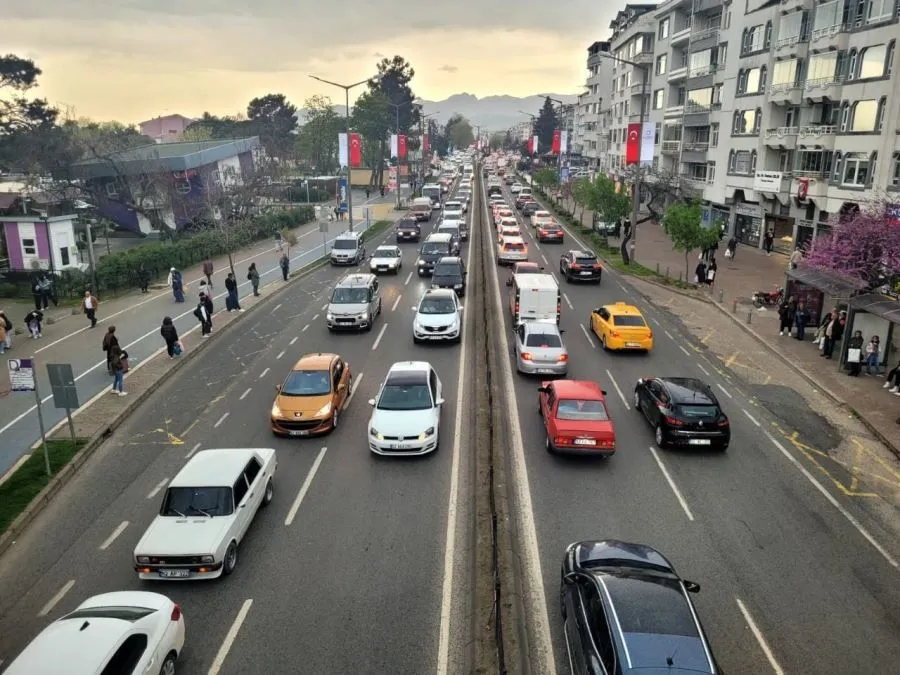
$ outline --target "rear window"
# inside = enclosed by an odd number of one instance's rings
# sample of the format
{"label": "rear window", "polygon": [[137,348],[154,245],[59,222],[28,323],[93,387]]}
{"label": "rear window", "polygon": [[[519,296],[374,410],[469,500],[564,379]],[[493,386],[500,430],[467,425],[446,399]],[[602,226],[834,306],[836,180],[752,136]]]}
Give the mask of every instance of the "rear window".
{"label": "rear window", "polygon": [[608,421],[609,419],[605,406],[602,401],[569,399],[561,399],[558,404],[556,417],[561,420],[580,421]]}
{"label": "rear window", "polygon": [[587,265],[591,266],[597,263],[597,259],[594,257],[576,257],[575,262],[581,265]]}
{"label": "rear window", "polygon": [[718,409],[716,406],[708,405],[678,405],[678,410],[683,416],[688,417],[706,418],[715,417],[718,415]]}
{"label": "rear window", "polygon": [[116,619],[129,622],[134,622],[142,619],[154,613],[156,610],[142,607],[124,606],[112,606],[110,607],[93,607],[77,610],[66,616],[65,620],[79,619],[102,618]]}
{"label": "rear window", "polygon": [[555,334],[529,333],[526,338],[526,346],[544,348],[561,348],[562,344],[559,336]]}
{"label": "rear window", "polygon": [[437,277],[444,276],[450,277],[453,276],[460,276],[459,266],[456,264],[438,264],[434,269],[433,275]]}
{"label": "rear window", "polygon": [[695,638],[699,637],[697,626],[679,584],[667,579],[617,577],[619,578],[607,578],[607,584],[623,633],[634,633],[677,635]]}
{"label": "rear window", "polygon": [[511,251],[520,251],[524,250],[524,244],[518,243],[507,243],[503,244],[505,249]]}
{"label": "rear window", "polygon": [[617,326],[636,327],[645,327],[646,325],[642,317],[631,315],[613,315],[613,324]]}

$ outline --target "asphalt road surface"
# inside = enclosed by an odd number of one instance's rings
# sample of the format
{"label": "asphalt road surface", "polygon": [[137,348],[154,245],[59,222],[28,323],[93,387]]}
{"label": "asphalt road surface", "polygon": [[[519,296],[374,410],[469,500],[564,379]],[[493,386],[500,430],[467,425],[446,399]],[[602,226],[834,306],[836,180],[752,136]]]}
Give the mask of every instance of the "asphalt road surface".
{"label": "asphalt road surface", "polygon": [[[404,268],[398,276],[382,276],[383,312],[369,333],[331,335],[324,325],[324,309],[335,281],[352,269],[324,268],[244,318],[244,323],[214,341],[123,425],[6,554],[0,573],[0,663],[10,661],[38,631],[91,595],[112,590],[145,588],[165,593],[183,606],[187,624],[187,641],[180,673],[383,673],[417,675],[438,670],[440,632],[449,637],[441,659],[451,672],[467,672],[471,651],[468,588],[471,514],[469,428],[460,424],[470,417],[472,375],[461,355],[472,354],[466,333],[462,345],[418,346],[412,343],[413,308],[429,281],[415,276],[416,244],[402,244]],[[234,575],[214,582],[140,583],[132,569],[132,549],[159,508],[162,489],[197,448],[275,447],[279,456],[275,498],[270,508],[261,510],[241,547]],[[431,361],[443,381],[445,400],[438,453],[417,459],[376,458],[369,452],[366,439],[369,404],[392,363],[408,359]],[[318,439],[277,439],[270,433],[268,417],[277,385],[302,353],[333,350],[348,359],[354,374],[353,395],[336,432]],[[451,514],[451,481],[458,492]],[[457,587],[446,584],[446,571]]]}
{"label": "asphalt road surface", "polygon": [[[51,337],[46,332],[44,339],[31,345],[21,336],[13,355],[26,356],[25,345],[36,347],[33,355],[38,361],[39,390],[44,400],[43,414],[47,430],[65,417],[65,411],[54,408],[49,402],[52,397],[46,374],[46,363],[70,363],[73,367],[80,403],[84,404],[110,384],[100,343],[108,325],[116,325],[120,343],[129,353],[132,365],[150,356],[162,346],[159,330],[163,316],[171,315],[179,332],[195,327],[197,322],[192,313],[196,305],[197,279],[190,278],[186,287],[186,303],[175,304],[170,291],[156,292],[142,298],[132,307],[113,315],[105,312],[101,297],[100,322],[95,330],[88,330],[87,322],[75,316],[61,324],[68,333]],[[18,393],[4,397],[0,417],[0,475],[13,465],[40,436],[34,394]],[[281,278],[278,263],[280,256],[273,247],[271,253],[236,258],[235,263],[241,297],[250,292],[250,282],[246,280],[246,270],[251,261],[256,261],[263,285]],[[291,269],[296,270],[323,256],[323,236],[317,222],[301,227],[297,245],[291,252]],[[224,304],[224,280],[228,270],[223,267],[217,269],[213,280],[217,309]],[[348,221],[335,221],[330,224],[327,236],[328,245],[339,234],[348,228]],[[389,196],[370,199],[369,204],[388,202]],[[359,192],[359,199],[364,201],[364,192]]]}
{"label": "asphalt road surface", "polygon": [[[838,502],[845,512],[838,511],[765,433],[769,421],[720,378],[666,315],[644,301],[620,276],[604,273],[602,284],[567,284],[559,274],[559,260],[564,251],[581,247],[567,230],[565,244],[537,244],[533,229],[520,217],[521,228],[529,240],[530,258],[555,274],[563,293],[561,326],[570,356],[569,379],[590,379],[602,383],[617,432],[617,453],[609,461],[552,456],[544,449],[544,425],[536,410],[539,380],[516,374],[513,358],[508,382],[521,435],[513,445],[511,462],[527,472],[531,511],[523,510],[523,557],[534,554],[533,571],[542,578],[546,616],[533,607],[531,624],[532,642],[539,649],[542,639],[551,639],[557,672],[569,672],[559,608],[560,567],[565,546],[580,539],[613,538],[652,545],[669,557],[683,576],[701,584],[702,592],[694,598],[720,664],[727,673],[870,673],[895,671],[900,658],[900,587],[896,562],[900,555],[900,545],[845,500]],[[632,406],[633,389],[638,378],[657,375],[694,376],[710,383],[731,420],[732,442],[727,453],[660,450],[655,447],[652,429]],[[619,301],[635,304],[644,312],[654,330],[655,348],[649,355],[605,353],[588,327],[591,309]],[[512,325],[503,284],[509,272],[500,268],[498,285],[487,291],[502,300],[495,310],[503,315],[511,339]],[[868,541],[859,527],[873,537],[881,552]],[[535,532],[535,540],[528,542],[527,530]],[[551,673],[554,664],[550,663],[540,672]]]}

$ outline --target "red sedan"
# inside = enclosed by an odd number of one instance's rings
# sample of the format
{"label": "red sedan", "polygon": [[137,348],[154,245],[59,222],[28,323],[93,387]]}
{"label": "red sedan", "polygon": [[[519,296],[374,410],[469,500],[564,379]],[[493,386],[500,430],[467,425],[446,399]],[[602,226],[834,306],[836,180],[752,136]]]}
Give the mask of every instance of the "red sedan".
{"label": "red sedan", "polygon": [[615,431],[606,406],[605,393],[596,382],[576,380],[555,380],[543,382],[539,389],[539,412],[543,418],[546,434],[546,448],[550,453],[567,452],[582,454],[595,454],[605,457],[613,456],[616,446]]}

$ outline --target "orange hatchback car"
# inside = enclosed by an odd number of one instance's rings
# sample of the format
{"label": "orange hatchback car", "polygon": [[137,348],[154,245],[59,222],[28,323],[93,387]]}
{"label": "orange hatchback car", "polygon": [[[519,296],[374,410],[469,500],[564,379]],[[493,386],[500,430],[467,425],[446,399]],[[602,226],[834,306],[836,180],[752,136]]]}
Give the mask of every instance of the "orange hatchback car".
{"label": "orange hatchback car", "polygon": [[338,427],[340,414],[349,400],[352,390],[352,372],[349,364],[337,354],[318,353],[305,355],[298,360],[281,385],[275,385],[278,392],[271,410],[271,426],[273,433],[279,436],[298,437],[312,436],[332,431]]}

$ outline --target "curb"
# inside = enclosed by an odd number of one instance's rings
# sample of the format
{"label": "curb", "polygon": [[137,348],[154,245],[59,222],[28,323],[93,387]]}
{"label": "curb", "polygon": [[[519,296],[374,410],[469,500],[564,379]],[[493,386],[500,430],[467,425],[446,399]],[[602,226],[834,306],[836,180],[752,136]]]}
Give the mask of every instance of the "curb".
{"label": "curb", "polygon": [[[238,314],[209,339],[199,343],[181,359],[177,360],[155,381],[131,399],[123,411],[89,439],[87,443],[72,460],[50,479],[48,483],[0,537],[0,557],[8,550],[27,527],[47,506],[56,494],[72,480],[80,469],[103,443],[120,426],[154,393],[197,354],[201,353],[222,334],[227,334],[232,327],[239,324],[254,314],[257,309],[265,306],[288,290],[292,285],[327,265],[328,258],[324,257],[298,270],[290,276],[288,281],[273,293],[269,294],[242,314]],[[160,357],[156,355],[147,360]]]}

